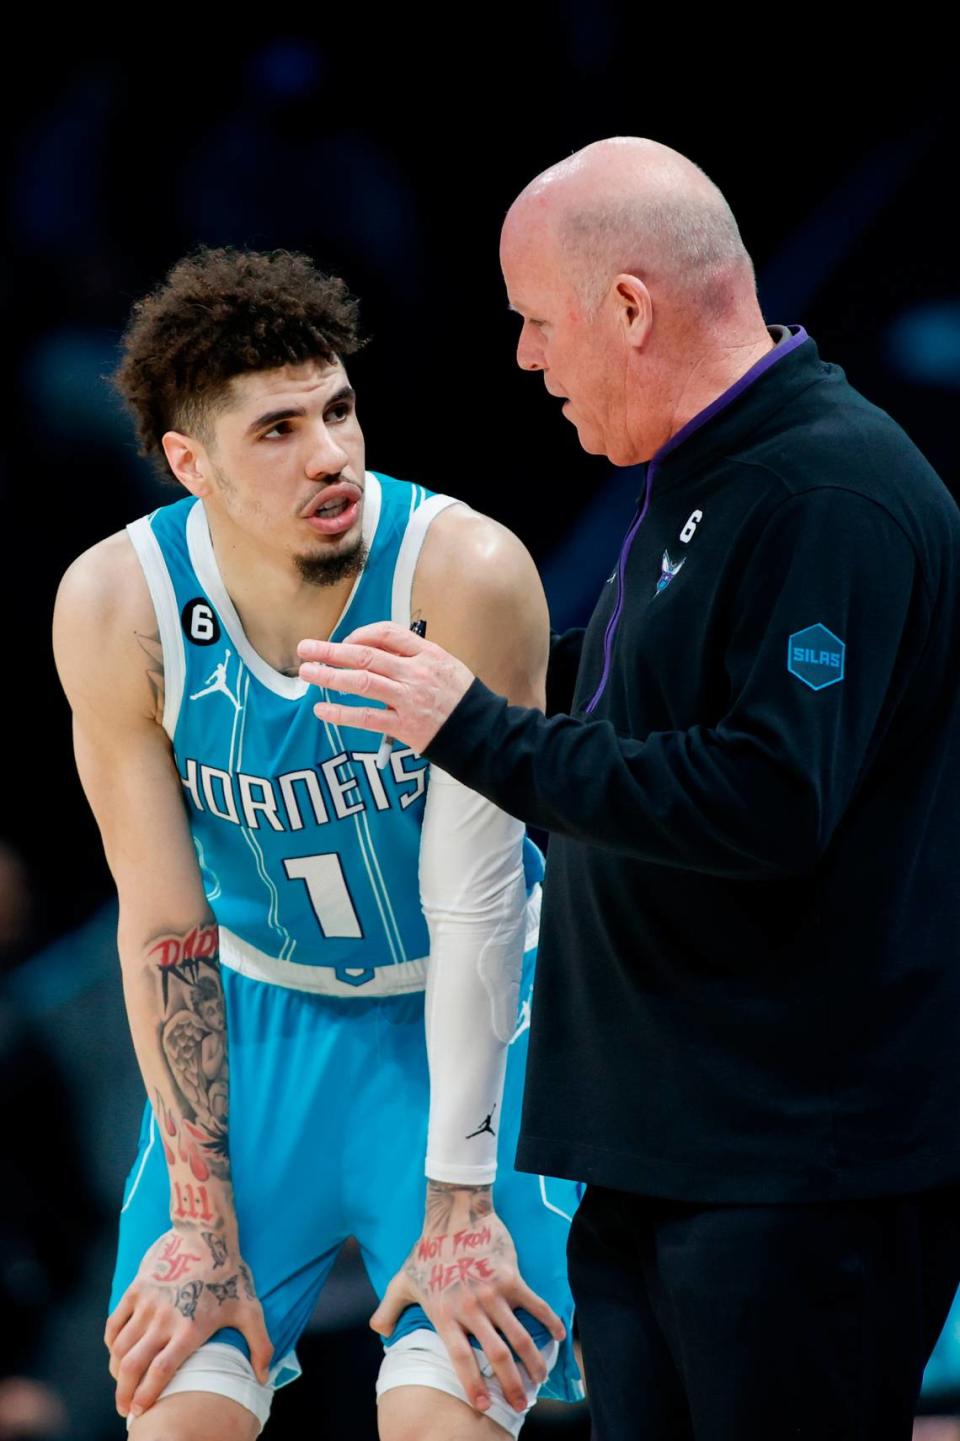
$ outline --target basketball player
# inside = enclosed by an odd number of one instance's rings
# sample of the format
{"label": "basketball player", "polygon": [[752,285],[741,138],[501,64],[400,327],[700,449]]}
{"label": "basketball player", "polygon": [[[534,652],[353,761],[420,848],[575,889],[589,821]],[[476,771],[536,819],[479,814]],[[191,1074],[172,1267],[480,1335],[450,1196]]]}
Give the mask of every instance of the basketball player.
{"label": "basketball player", "polygon": [[185,259],[132,313],[117,381],[147,452],[163,459],[189,494],[91,548],[67,572],[57,601],[54,650],[74,715],[78,769],[101,830],[120,900],[119,950],[130,1025],[149,1100],[123,1203],[115,1281],[106,1337],[119,1408],[136,1440],[256,1437],[276,1389],[299,1373],[294,1347],[344,1238],[355,1235],[382,1305],[372,1324],[389,1333],[378,1384],[380,1435],[388,1440],[515,1436],[542,1383],[573,1400],[580,1390],[569,1348],[565,1245],[575,1186],[513,1172],[541,862],[517,823],[401,746],[377,748],[348,726],[316,727],[311,689],[298,678],[297,640],[304,634],[334,636],[379,617],[429,624],[430,634],[519,704],[542,705],[547,642],[545,601],[530,557],[509,531],[448,498],[370,471],[344,358],[357,348],[356,308],[341,281],[319,274],[305,256],[214,250]]}

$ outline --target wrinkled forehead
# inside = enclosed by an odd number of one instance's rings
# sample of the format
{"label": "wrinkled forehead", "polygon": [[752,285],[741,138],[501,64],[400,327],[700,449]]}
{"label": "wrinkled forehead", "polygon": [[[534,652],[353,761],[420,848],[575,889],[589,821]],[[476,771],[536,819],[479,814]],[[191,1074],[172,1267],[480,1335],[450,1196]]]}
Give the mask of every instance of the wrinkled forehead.
{"label": "wrinkled forehead", "polygon": [[501,235],[500,260],[510,306],[521,313],[528,314],[541,311],[549,303],[568,302],[577,289],[569,258],[561,246],[552,216],[539,207],[525,204],[522,197],[508,213]]}

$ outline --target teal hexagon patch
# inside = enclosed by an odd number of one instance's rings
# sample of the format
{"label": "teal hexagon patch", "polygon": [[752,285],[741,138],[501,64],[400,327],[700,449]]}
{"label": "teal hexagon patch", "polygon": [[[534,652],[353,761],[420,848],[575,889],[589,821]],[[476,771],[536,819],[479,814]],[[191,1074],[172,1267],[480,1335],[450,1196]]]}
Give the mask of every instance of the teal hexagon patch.
{"label": "teal hexagon patch", "polygon": [[819,623],[791,635],[788,642],[788,671],[813,690],[819,690],[842,681],[845,673],[845,644],[826,627]]}

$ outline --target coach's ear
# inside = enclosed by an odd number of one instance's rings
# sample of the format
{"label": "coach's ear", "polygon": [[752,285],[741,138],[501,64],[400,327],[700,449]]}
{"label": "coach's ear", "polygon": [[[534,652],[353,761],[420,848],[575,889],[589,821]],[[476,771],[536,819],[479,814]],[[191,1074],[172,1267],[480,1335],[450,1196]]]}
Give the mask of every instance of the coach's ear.
{"label": "coach's ear", "polygon": [[207,474],[208,463],[205,451],[200,443],[188,435],[170,430],[160,438],[169,467],[176,478],[188,491],[199,497],[209,495],[213,488]]}

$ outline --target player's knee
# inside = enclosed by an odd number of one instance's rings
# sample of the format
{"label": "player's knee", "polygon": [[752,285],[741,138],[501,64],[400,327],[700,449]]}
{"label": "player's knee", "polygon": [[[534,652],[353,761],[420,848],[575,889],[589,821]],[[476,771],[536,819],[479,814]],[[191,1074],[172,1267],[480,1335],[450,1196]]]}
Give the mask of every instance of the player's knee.
{"label": "player's knee", "polygon": [[446,1393],[429,1387],[403,1386],[387,1391],[378,1400],[378,1428],[380,1441],[507,1441],[508,1434],[504,1429],[463,1402]]}
{"label": "player's knee", "polygon": [[129,1431],[129,1441],[255,1441],[260,1432],[260,1421],[245,1407],[228,1397],[200,1392],[188,1392],[162,1398],[141,1417],[132,1422]]}

